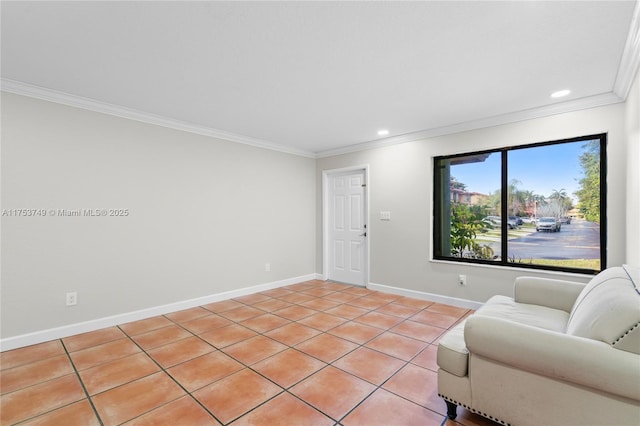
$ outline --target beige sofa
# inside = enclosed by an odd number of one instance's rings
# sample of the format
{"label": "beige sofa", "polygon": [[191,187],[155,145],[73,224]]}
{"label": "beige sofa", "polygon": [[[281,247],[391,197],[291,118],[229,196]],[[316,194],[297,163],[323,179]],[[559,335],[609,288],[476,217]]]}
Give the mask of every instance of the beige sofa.
{"label": "beige sofa", "polygon": [[455,419],[457,405],[503,424],[522,425],[640,425],[640,310],[639,269],[626,266],[610,268],[598,274],[587,284],[558,280],[524,277],[515,280],[514,297],[495,296],[473,314],[442,337],[437,351],[439,395],[446,401],[449,418]]}

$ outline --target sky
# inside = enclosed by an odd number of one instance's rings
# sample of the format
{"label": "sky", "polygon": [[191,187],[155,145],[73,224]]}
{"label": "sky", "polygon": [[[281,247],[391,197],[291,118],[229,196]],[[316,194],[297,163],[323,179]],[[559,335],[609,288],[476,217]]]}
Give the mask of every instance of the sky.
{"label": "sky", "polygon": [[[565,190],[567,195],[576,203],[578,198],[573,193],[579,189],[579,181],[583,176],[579,160],[579,156],[584,152],[583,148],[585,141],[521,149],[509,151],[508,162],[508,179],[510,183],[514,178],[519,181],[517,188],[524,191],[532,191],[536,194],[547,197],[551,195],[554,190]],[[467,191],[489,194],[500,188],[500,153],[494,153],[483,162],[451,166],[451,173],[458,181],[467,184]]]}

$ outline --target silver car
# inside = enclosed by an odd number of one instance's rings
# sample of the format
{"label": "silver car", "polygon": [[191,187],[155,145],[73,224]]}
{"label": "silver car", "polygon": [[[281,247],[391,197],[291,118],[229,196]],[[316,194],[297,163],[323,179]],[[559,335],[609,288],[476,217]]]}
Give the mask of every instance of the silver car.
{"label": "silver car", "polygon": [[561,228],[561,223],[554,217],[541,217],[536,224],[536,231],[542,231],[559,232]]}

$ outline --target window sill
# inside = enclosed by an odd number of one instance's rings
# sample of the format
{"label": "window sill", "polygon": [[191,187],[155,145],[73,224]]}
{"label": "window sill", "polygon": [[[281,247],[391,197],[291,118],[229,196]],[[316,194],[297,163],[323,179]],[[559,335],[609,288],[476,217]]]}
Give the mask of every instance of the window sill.
{"label": "window sill", "polygon": [[522,275],[524,274],[533,275],[546,275],[550,278],[556,278],[585,279],[590,280],[595,274],[586,272],[582,273],[556,271],[541,269],[522,268],[515,266],[509,266],[472,263],[467,263],[438,259],[429,258],[429,263],[460,266],[471,268],[480,268],[504,271],[505,272],[512,271]]}

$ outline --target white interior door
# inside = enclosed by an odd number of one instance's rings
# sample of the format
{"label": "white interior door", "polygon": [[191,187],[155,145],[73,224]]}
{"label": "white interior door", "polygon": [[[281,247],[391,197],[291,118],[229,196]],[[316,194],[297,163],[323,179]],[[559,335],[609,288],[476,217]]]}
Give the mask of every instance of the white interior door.
{"label": "white interior door", "polygon": [[328,259],[328,278],[340,282],[361,285],[366,285],[367,264],[366,245],[367,234],[366,215],[366,187],[365,170],[357,170],[328,175],[328,203],[327,240],[328,248],[326,252]]}

